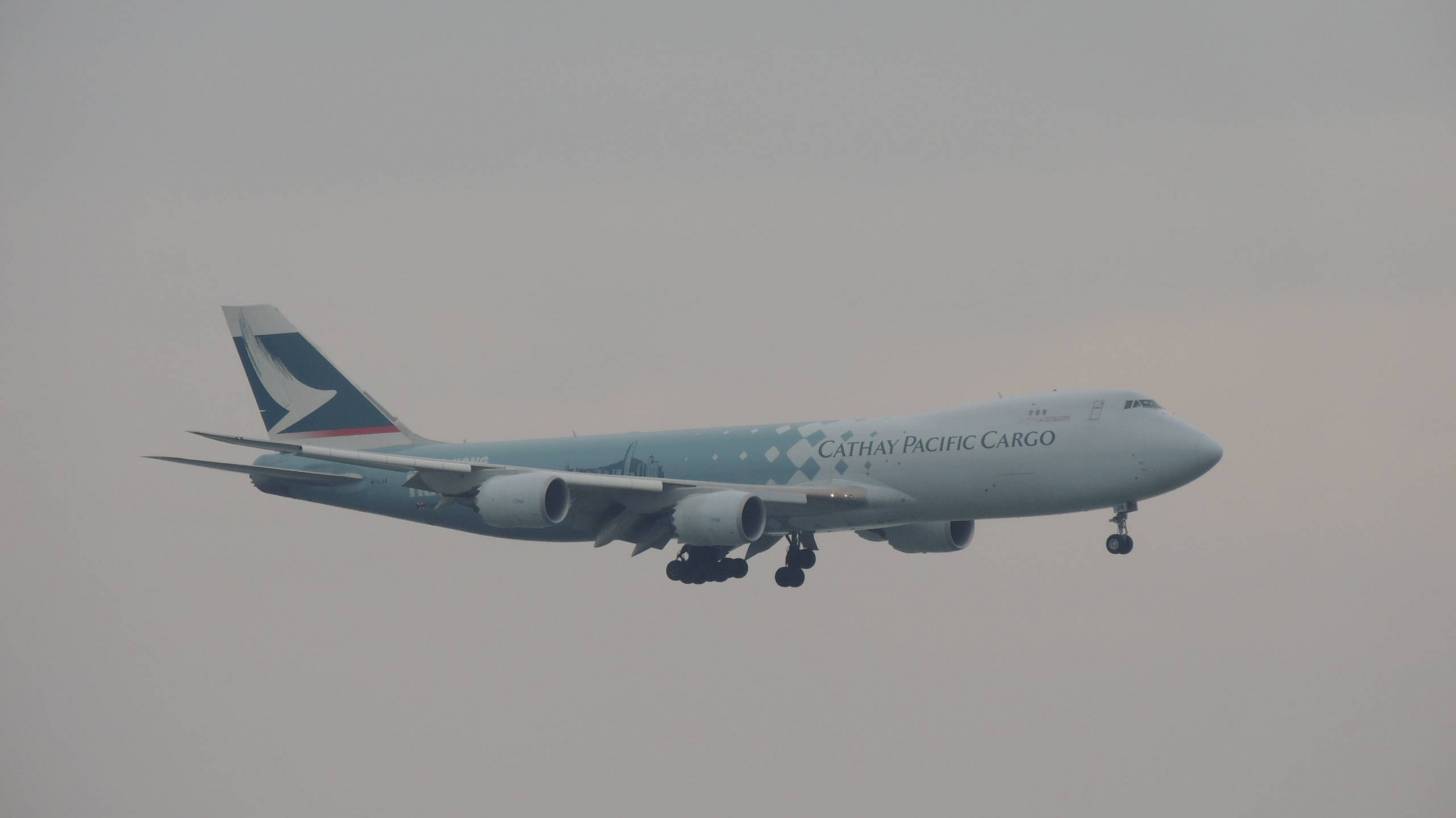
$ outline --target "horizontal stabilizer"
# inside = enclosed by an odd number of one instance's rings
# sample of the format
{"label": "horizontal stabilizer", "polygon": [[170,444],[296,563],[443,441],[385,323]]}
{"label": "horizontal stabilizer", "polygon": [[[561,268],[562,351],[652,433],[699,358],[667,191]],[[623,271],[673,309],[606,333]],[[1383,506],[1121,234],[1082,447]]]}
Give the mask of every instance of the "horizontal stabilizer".
{"label": "horizontal stabilizer", "polygon": [[196,466],[296,482],[323,485],[336,485],[354,482],[364,479],[358,474],[341,474],[243,464],[212,461],[169,456],[145,456],[151,459]]}

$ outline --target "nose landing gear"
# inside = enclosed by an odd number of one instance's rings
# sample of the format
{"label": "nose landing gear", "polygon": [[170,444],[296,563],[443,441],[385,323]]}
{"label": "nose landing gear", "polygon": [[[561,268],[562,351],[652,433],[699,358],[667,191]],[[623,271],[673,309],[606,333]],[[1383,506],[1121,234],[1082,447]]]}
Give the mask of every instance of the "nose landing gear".
{"label": "nose landing gear", "polygon": [[775,582],[781,587],[801,587],[804,581],[806,570],[812,568],[817,563],[817,545],[812,532],[789,532],[787,536],[788,548],[785,559],[785,565],[775,571]]}
{"label": "nose landing gear", "polygon": [[1134,546],[1133,538],[1127,533],[1127,519],[1129,513],[1137,510],[1137,502],[1130,501],[1119,505],[1114,508],[1114,517],[1108,520],[1117,526],[1117,533],[1110,535],[1106,541],[1106,547],[1108,552],[1115,555],[1125,555],[1131,552]]}

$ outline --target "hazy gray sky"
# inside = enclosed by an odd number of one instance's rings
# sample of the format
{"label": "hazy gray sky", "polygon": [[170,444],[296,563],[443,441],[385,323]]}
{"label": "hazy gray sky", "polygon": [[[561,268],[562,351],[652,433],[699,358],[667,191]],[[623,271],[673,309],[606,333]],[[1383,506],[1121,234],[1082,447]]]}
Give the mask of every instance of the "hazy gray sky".
{"label": "hazy gray sky", "polygon": [[[474,4],[0,3],[0,514],[0,813],[7,815],[715,814],[1442,815],[1456,802],[1456,610],[1449,508],[1456,483],[1456,16],[1449,3],[1236,2],[1194,9],[1168,4]],[[482,439],[906,412],[1055,387],[1138,387],[1219,439],[1228,453],[1212,474],[1134,515],[1135,557],[1107,557],[1105,513],[982,524],[968,552],[919,558],[837,534],[802,590],[775,588],[765,561],[744,582],[690,588],[665,581],[660,554],[488,540],[259,495],[244,479],[141,460],[148,452],[238,458],[182,430],[260,431],[217,304],[275,302],[353,377],[425,435]]]}

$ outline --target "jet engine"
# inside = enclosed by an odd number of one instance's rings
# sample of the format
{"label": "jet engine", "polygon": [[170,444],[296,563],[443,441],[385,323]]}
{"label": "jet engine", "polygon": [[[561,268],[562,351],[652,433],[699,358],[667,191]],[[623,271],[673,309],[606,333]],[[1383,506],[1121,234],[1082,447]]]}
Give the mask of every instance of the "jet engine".
{"label": "jet engine", "polygon": [[559,477],[538,473],[523,473],[488,478],[479,488],[475,500],[480,515],[488,525],[504,528],[543,528],[559,523],[566,517],[571,505],[569,486]]}
{"label": "jet engine", "polygon": [[876,529],[862,530],[855,532],[864,538],[873,541],[887,541],[894,549],[903,553],[944,553],[962,550],[970,543],[974,530],[974,521],[949,521],[933,523],[920,523]]}
{"label": "jet engine", "polygon": [[763,535],[767,521],[765,505],[759,497],[742,491],[724,490],[691,495],[678,502],[673,512],[673,523],[679,539],[689,545],[733,547],[756,540]]}

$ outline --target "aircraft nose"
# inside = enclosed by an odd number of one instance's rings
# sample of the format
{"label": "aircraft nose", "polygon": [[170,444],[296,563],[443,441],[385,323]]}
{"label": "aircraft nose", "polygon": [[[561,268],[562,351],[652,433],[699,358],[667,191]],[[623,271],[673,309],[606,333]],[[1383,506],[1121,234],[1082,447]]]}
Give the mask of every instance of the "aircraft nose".
{"label": "aircraft nose", "polygon": [[1189,440],[1187,444],[1188,455],[1192,469],[1196,475],[1201,475],[1212,469],[1221,459],[1224,453],[1221,445],[1208,435],[1195,429],[1190,429]]}

